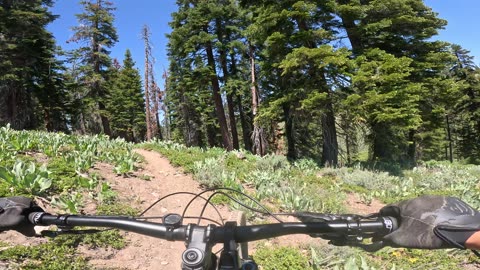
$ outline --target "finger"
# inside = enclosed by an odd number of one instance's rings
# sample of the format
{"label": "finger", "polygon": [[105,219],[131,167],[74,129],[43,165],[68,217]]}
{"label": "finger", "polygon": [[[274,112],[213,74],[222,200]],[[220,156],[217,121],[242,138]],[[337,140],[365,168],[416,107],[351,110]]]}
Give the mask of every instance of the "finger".
{"label": "finger", "polygon": [[394,205],[388,205],[390,206],[386,206],[380,209],[379,213],[381,216],[385,216],[400,217],[401,210],[398,206]]}

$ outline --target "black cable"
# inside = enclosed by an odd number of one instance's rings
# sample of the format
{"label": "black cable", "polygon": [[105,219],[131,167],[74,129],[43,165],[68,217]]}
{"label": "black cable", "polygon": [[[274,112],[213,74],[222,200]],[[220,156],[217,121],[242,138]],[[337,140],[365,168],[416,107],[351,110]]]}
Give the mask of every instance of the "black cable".
{"label": "black cable", "polygon": [[[167,195],[159,199],[153,203],[142,212],[139,215],[140,218],[143,215],[161,201],[169,197],[182,194],[191,195],[195,196],[194,199],[195,199],[198,197],[206,201],[214,208],[223,224],[223,218],[221,214],[215,205],[214,205],[208,201],[203,197],[198,195],[201,195],[201,193],[199,194],[191,192],[176,192]],[[182,217],[183,219],[185,215],[185,211],[182,215]]]}
{"label": "black cable", "polygon": [[259,206],[264,210],[264,212],[260,211],[261,210],[251,208],[238,201],[232,197],[223,193],[224,194],[229,198],[250,210],[267,215],[269,215],[276,219],[278,222],[283,223],[282,221],[275,216],[265,207],[259,202],[250,196],[240,191],[231,188],[227,188],[223,187],[224,188],[211,188],[197,194],[186,206],[182,214],[182,218],[184,216],[189,207],[197,197],[201,197],[204,193],[209,192],[221,190],[225,190],[237,193],[249,199]]}
{"label": "black cable", "polygon": [[[210,200],[216,195],[219,194],[223,195],[227,197],[231,200],[242,206],[247,209],[253,211],[257,213],[268,215],[271,215],[281,223],[283,223],[282,221],[277,218],[271,213],[263,212],[259,210],[249,206],[241,202],[232,196],[224,192],[218,191],[210,195],[211,196],[207,199]],[[205,204],[200,214],[200,217],[202,217],[205,210],[207,204]],[[199,221],[199,219],[197,222],[198,225]]]}

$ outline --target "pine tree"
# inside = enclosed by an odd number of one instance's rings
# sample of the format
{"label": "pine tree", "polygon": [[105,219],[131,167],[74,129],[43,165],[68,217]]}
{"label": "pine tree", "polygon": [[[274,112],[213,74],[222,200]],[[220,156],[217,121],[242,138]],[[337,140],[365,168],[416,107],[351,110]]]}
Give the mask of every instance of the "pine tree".
{"label": "pine tree", "polygon": [[127,49],[122,67],[117,71],[112,71],[111,77],[112,84],[108,99],[107,108],[111,120],[112,136],[118,136],[127,140],[137,142],[143,141],[145,134],[145,110],[141,79],[139,72],[134,66],[135,64],[131,56],[130,50]]}
{"label": "pine tree", "polygon": [[[292,158],[311,156],[324,164],[336,165],[338,161],[338,147],[335,122],[334,99],[334,91],[339,71],[334,71],[333,65],[345,63],[345,53],[335,53],[335,48],[327,45],[332,41],[333,31],[331,24],[333,17],[328,5],[314,1],[298,1],[293,0],[280,2],[264,1],[243,1],[252,11],[253,24],[249,27],[247,36],[258,48],[260,71],[260,86],[263,91],[269,94],[265,97],[265,105],[260,112],[261,118],[265,121],[285,121],[285,132],[288,144],[287,157]],[[311,103],[310,99],[317,99],[317,106],[307,108],[302,106],[303,102]],[[330,56],[325,62],[321,57]]]}
{"label": "pine tree", "polygon": [[[335,13],[339,19],[339,28],[346,32],[354,54],[359,57],[375,50],[380,50],[397,58],[394,62],[401,61],[402,57],[407,57],[411,59],[410,65],[412,69],[406,79],[412,83],[416,83],[417,87],[408,87],[404,89],[418,89],[413,93],[405,93],[404,98],[417,100],[417,115],[410,114],[412,118],[408,121],[402,121],[404,115],[400,115],[399,122],[395,120],[390,124],[385,122],[385,126],[379,130],[381,134],[372,133],[371,138],[378,138],[371,141],[373,152],[371,156],[372,160],[380,159],[386,161],[400,162],[411,165],[415,163],[416,158],[423,154],[418,150],[435,147],[432,138],[439,136],[424,133],[425,130],[441,130],[444,126],[444,120],[437,121],[433,119],[443,119],[441,112],[443,105],[437,97],[455,87],[452,81],[442,76],[450,57],[446,51],[446,43],[428,40],[446,25],[446,21],[438,18],[436,14],[420,0],[355,1],[345,0],[336,0]],[[393,134],[399,134],[398,127],[403,130],[401,137],[393,141],[387,138],[396,138]],[[391,159],[390,151],[397,152],[401,155]],[[409,127],[408,133],[403,129]],[[390,109],[385,107],[385,112]]]}
{"label": "pine tree", "polygon": [[[451,118],[451,132],[456,134],[458,138],[457,144],[458,146],[458,156],[472,163],[480,164],[480,68],[473,62],[473,58],[468,50],[466,50],[460,46],[455,44],[451,46],[451,53],[455,56],[455,60],[449,71],[451,77],[462,84],[459,99],[453,99],[456,103],[449,107],[448,113]],[[455,140],[450,136],[450,146]],[[451,154],[453,151],[453,145],[449,147]]]}
{"label": "pine tree", "polygon": [[112,13],[114,10],[113,3],[105,0],[99,0],[89,1],[85,0],[80,2],[84,9],[84,13],[76,15],[80,25],[72,28],[75,32],[73,38],[69,41],[86,43],[87,45],[76,50],[81,56],[81,73],[80,82],[89,90],[85,97],[88,104],[83,107],[87,110],[83,114],[84,117],[91,116],[93,121],[97,125],[91,127],[90,132],[98,133],[103,132],[108,135],[111,135],[109,120],[107,116],[106,106],[107,88],[105,87],[106,75],[107,70],[111,63],[108,49],[112,47],[117,42],[118,38],[114,24],[113,26],[114,17]]}
{"label": "pine tree", "polygon": [[[172,15],[173,19],[171,25],[173,30],[170,36],[169,49],[171,61],[180,61],[181,65],[189,63],[194,65],[180,67],[176,70],[171,70],[170,73],[173,74],[177,71],[191,69],[195,72],[200,73],[203,78],[208,78],[211,95],[211,101],[208,103],[213,103],[215,116],[220,131],[222,146],[229,150],[233,149],[231,135],[229,131],[222,98],[222,91],[217,71],[216,46],[215,48],[217,38],[215,34],[214,20],[218,9],[217,1],[195,1],[185,0],[176,2],[180,10]],[[210,123],[206,122],[207,138],[211,145],[215,143],[215,129]],[[200,91],[205,90],[205,84],[201,85],[199,81],[198,86],[194,88]],[[185,58],[192,58],[191,62]]]}
{"label": "pine tree", "polygon": [[60,99],[63,90],[60,77],[61,63],[55,60],[55,42],[51,33],[46,30],[46,26],[53,21],[56,17],[47,10],[53,3],[49,0],[38,0],[34,1],[0,1],[0,125],[10,123],[13,128],[22,129],[45,128],[51,130],[65,130],[64,105]]}

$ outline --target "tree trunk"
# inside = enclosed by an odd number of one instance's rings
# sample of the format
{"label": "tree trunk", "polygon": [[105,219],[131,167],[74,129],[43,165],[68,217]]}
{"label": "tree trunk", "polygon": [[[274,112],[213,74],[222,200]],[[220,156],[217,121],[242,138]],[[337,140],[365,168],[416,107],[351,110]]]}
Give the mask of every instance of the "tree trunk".
{"label": "tree trunk", "polygon": [[214,125],[212,124],[207,124],[206,128],[207,130],[207,141],[210,148],[215,147],[217,146],[216,137],[217,131]]}
{"label": "tree trunk", "polygon": [[[157,82],[153,81],[153,98],[154,106],[153,104],[154,115],[156,123],[156,127],[157,134],[156,134],[160,140],[163,140],[159,116],[159,107],[160,93],[160,89],[156,83]],[[153,77],[152,75],[152,80],[154,80]]]}
{"label": "tree trunk", "polygon": [[[236,125],[236,123],[234,105],[233,93],[227,93],[227,106],[228,110],[230,127],[232,138],[232,144],[233,148],[238,150],[239,148],[238,133]],[[224,50],[221,50],[220,53],[221,64],[224,75],[224,83],[226,84],[229,77],[228,72],[226,54]]]}
{"label": "tree trunk", "polygon": [[106,110],[106,107],[103,102],[99,102],[98,105],[101,112],[101,116],[100,114],[103,130],[105,135],[111,136],[112,135],[111,133],[109,121],[108,117],[105,116],[103,112]]}
{"label": "tree trunk", "polygon": [[[170,128],[170,119],[167,104],[164,102],[163,101],[162,109],[164,113],[165,125],[165,138],[166,140],[170,140],[171,139]],[[162,77],[165,81],[165,85],[164,94],[167,95],[168,95],[168,74],[166,70],[164,70]],[[165,101],[165,97],[163,97],[164,99]]]}
{"label": "tree trunk", "polygon": [[348,133],[348,130],[345,130],[345,139],[347,159],[347,164],[348,166],[351,165],[352,161],[351,163],[350,142],[350,137]]}
{"label": "tree trunk", "polygon": [[415,130],[411,129],[409,132],[408,137],[408,141],[410,142],[408,146],[407,153],[407,159],[408,165],[411,169],[412,168],[416,165],[417,155],[417,147],[415,139]]}
{"label": "tree trunk", "polygon": [[[242,128],[242,133],[244,145],[244,148],[249,151],[252,151],[251,134],[252,131],[251,126],[251,122],[248,122],[243,108],[242,102],[242,98],[238,93],[237,95],[237,91],[234,91],[234,95],[236,96],[237,100],[237,104],[239,112],[240,120]],[[232,74],[236,74],[237,72],[235,57],[233,51],[230,55],[232,68]]]}
{"label": "tree trunk", "polygon": [[239,148],[238,131],[237,131],[235,115],[234,104],[233,94],[229,93],[228,95],[227,93],[227,104],[229,115],[229,119],[230,127],[232,138],[232,144],[233,148],[238,150]]}
{"label": "tree trunk", "polygon": [[446,115],[446,122],[447,136],[448,144],[449,156],[449,160],[452,164],[453,162],[453,142],[451,134],[451,129],[448,115]]}
{"label": "tree trunk", "polygon": [[86,126],[84,116],[82,111],[79,115],[79,123],[81,134],[81,135],[85,135],[86,133]]}
{"label": "tree trunk", "polygon": [[[356,24],[355,23],[356,18],[351,18],[353,17],[346,15],[348,14],[339,14],[344,28],[347,34],[349,40],[352,47],[352,50],[354,54],[359,54],[362,49],[362,42],[361,37]],[[339,4],[346,5],[350,3],[350,0],[337,0],[338,5]]]}
{"label": "tree trunk", "polygon": [[287,157],[290,159],[295,159],[296,157],[296,151],[295,140],[294,131],[293,118],[290,111],[290,105],[288,104],[284,104],[283,107],[284,118],[285,124],[285,132],[287,140]]}
{"label": "tree trunk", "polygon": [[[236,125],[235,113],[234,106],[234,93],[228,93],[227,91],[226,95],[227,105],[232,142],[233,149],[239,149],[238,133]],[[227,54],[224,47],[219,48],[220,60],[220,64],[222,69],[223,75],[223,82],[225,86],[230,78],[227,64]],[[228,39],[224,37],[224,27],[220,19],[217,18],[216,21],[217,37],[219,41],[222,45],[221,46],[225,44]]]}
{"label": "tree trunk", "polygon": [[[102,127],[104,134],[111,136],[110,124],[108,118],[105,114],[106,110],[106,107],[103,100],[106,96],[98,79],[93,83],[94,92],[94,96],[97,100]],[[93,59],[94,71],[95,74],[100,75],[101,73],[100,62],[100,58],[98,54],[100,50],[101,46],[99,40],[98,34],[94,33],[92,40]],[[99,23],[98,18],[94,23],[94,29],[99,29]],[[100,1],[97,0],[97,5],[101,5]]]}
{"label": "tree trunk", "polygon": [[335,118],[334,114],[333,107],[331,100],[329,99],[326,105],[326,112],[323,113],[321,119],[323,139],[322,164],[330,166],[337,166],[338,162],[338,146],[336,130],[335,125]]}
{"label": "tree trunk", "polygon": [[147,132],[146,137],[149,142],[152,138],[151,121],[150,100],[150,93],[149,86],[150,88],[149,79],[149,66],[150,68],[149,61],[150,52],[149,35],[149,31],[147,26],[146,25],[143,27],[142,38],[144,39],[145,53],[145,75],[144,73],[145,86],[146,120]]}
{"label": "tree trunk", "polygon": [[[206,49],[207,55],[208,65],[211,69],[212,74],[210,78],[212,85],[213,96],[212,97],[215,104],[215,109],[216,113],[219,123],[222,139],[223,147],[229,151],[233,150],[227,123],[224,110],[222,99],[220,92],[220,88],[218,80],[218,77],[216,73],[216,68],[212,45],[209,40],[206,44]],[[204,31],[208,34],[208,27],[204,27]]]}
{"label": "tree trunk", "polygon": [[252,106],[252,114],[253,126],[254,126],[252,134],[252,147],[253,153],[262,156],[266,154],[267,150],[267,141],[264,132],[263,128],[255,121],[255,118],[257,113],[260,100],[256,82],[255,62],[254,53],[254,49],[251,44],[249,47],[249,53],[251,69],[251,77],[252,85],[251,83]]}
{"label": "tree trunk", "polygon": [[240,95],[237,95],[237,102],[239,110],[240,118],[242,129],[243,140],[244,144],[244,148],[249,151],[252,151],[251,134],[251,126],[249,122],[247,121],[245,113],[243,109],[242,102]]}

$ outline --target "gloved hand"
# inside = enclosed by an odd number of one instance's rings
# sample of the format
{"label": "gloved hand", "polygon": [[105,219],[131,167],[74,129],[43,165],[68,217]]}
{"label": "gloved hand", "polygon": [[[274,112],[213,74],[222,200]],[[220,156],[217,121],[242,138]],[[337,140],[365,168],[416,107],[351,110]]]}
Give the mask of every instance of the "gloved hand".
{"label": "gloved hand", "polygon": [[0,198],[0,231],[11,230],[15,230],[21,233],[26,236],[34,236],[35,234],[34,226],[28,220],[28,214],[32,212],[43,212],[43,209],[36,205],[31,198],[21,197],[8,197],[4,198]]}
{"label": "gloved hand", "polygon": [[458,198],[452,197],[427,195],[386,206],[380,210],[380,215],[396,217],[398,220],[399,226],[397,230],[383,237],[383,244],[388,246],[425,249],[458,248],[465,249],[465,243],[468,238],[476,232],[480,230],[480,213]]}

